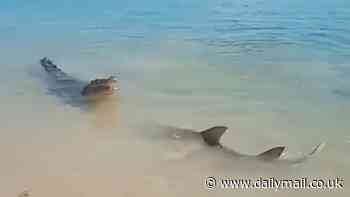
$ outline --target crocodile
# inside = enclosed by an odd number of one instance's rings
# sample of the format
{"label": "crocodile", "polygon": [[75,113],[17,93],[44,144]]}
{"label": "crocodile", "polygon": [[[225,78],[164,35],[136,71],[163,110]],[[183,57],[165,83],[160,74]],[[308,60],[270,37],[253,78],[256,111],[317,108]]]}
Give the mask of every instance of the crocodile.
{"label": "crocodile", "polygon": [[111,76],[106,78],[97,78],[88,82],[83,81],[73,77],[62,71],[60,67],[47,57],[45,57],[40,60],[40,64],[44,69],[48,75],[48,82],[49,92],[63,99],[67,103],[74,105],[78,103],[84,102],[89,101],[87,102],[93,101],[100,100],[108,97],[114,94],[118,88],[117,87],[117,81],[115,76]]}

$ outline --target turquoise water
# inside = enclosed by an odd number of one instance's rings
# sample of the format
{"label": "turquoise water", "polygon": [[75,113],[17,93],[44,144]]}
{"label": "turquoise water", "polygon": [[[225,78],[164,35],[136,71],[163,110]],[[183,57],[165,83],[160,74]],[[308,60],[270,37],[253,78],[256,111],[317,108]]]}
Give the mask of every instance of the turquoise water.
{"label": "turquoise water", "polygon": [[[281,176],[302,176],[306,175],[350,178],[348,171],[350,160],[347,156],[350,138],[348,117],[350,110],[350,0],[292,0],[245,0],[241,1],[219,0],[171,0],[127,1],[113,0],[37,1],[0,0],[0,48],[1,106],[0,118],[5,122],[0,130],[1,153],[7,155],[4,169],[0,169],[0,183],[6,183],[6,190],[0,191],[0,195],[10,196],[27,187],[40,196],[45,196],[57,187],[61,189],[57,196],[88,196],[111,195],[117,193],[114,186],[122,183],[124,195],[138,194],[162,196],[162,194],[189,194],[181,190],[185,185],[191,195],[211,195],[201,188],[203,177],[217,173],[226,175],[256,176],[265,170],[251,172],[242,166],[225,167],[212,161],[198,169],[204,158],[191,160],[180,158],[168,161],[179,150],[163,143],[149,141],[143,137],[147,130],[131,129],[140,122],[153,122],[201,130],[219,124],[230,126],[230,132],[223,137],[223,143],[242,152],[254,154],[275,145],[288,145],[288,155],[307,151],[320,142],[327,142],[325,149],[315,159],[303,166],[272,173]],[[87,113],[61,102],[52,95],[46,94],[37,60],[47,55],[74,77],[87,80],[95,77],[115,74],[119,78],[121,89],[117,100],[104,108]],[[131,184],[136,178],[144,186],[134,193]],[[71,165],[63,164],[62,160],[71,160]],[[107,185],[99,185],[102,180]]]}
{"label": "turquoise water", "polygon": [[248,0],[239,2],[225,1],[199,1],[195,0],[189,1],[101,1],[61,1],[57,2],[37,1],[7,1],[1,0],[1,43],[14,47],[23,47],[28,50],[27,46],[36,47],[42,50],[46,47],[52,46],[57,50],[61,47],[69,45],[79,46],[80,50],[76,50],[74,55],[82,55],[89,52],[108,57],[112,55],[108,48],[125,43],[135,43],[142,48],[147,48],[160,41],[167,41],[172,40],[202,44],[214,51],[216,57],[229,62],[246,62],[250,64],[275,63],[295,61],[318,61],[336,64],[346,63],[348,56],[349,39],[347,34],[349,33],[348,21],[349,3],[345,0],[329,1],[325,0],[317,1],[272,1]]}

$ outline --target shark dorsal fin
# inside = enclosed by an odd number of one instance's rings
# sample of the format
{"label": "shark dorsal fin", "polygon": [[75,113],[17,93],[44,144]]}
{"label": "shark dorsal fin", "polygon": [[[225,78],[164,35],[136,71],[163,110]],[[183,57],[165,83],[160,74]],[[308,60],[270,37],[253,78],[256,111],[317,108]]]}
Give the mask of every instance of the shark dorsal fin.
{"label": "shark dorsal fin", "polygon": [[258,155],[257,157],[263,160],[272,160],[276,159],[280,157],[285,148],[284,146],[278,146],[280,147],[275,147],[264,152]]}
{"label": "shark dorsal fin", "polygon": [[200,134],[205,142],[210,146],[213,146],[220,145],[219,141],[220,141],[221,136],[224,134],[227,129],[227,127],[223,126],[217,126],[210,128],[201,132],[200,133]]}

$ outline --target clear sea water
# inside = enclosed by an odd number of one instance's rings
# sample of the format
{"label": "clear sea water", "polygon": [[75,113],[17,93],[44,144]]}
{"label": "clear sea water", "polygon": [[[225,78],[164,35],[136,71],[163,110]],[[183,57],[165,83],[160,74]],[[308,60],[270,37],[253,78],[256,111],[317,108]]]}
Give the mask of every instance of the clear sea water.
{"label": "clear sea water", "polygon": [[[331,191],[334,196],[344,196],[348,193],[349,167],[350,161],[347,151],[350,146],[349,122],[350,103],[350,0],[241,0],[150,0],[146,1],[94,0],[67,0],[55,1],[33,0],[0,0],[0,100],[0,153],[1,157],[0,176],[0,196],[15,196],[27,188],[34,197],[43,196],[210,196],[218,194],[230,196],[238,192],[243,196],[269,195],[296,196],[294,190],[279,191],[241,190],[222,190],[208,191],[203,182],[206,176],[231,177],[312,177],[327,178],[342,177],[345,181],[345,189],[295,192],[299,195],[329,196]],[[233,158],[223,158],[210,154],[201,154],[193,158],[187,156],[190,151],[183,145],[168,139],[153,139],[155,133],[143,125],[149,122],[199,130],[216,125],[227,125],[230,129],[222,138],[223,144],[242,153],[255,154],[277,145],[287,145],[286,157],[310,151],[317,143],[326,142],[326,147],[311,160],[298,166],[273,166],[257,163],[242,164]],[[88,112],[64,102],[56,95],[48,94],[38,62],[44,56],[49,57],[71,75],[82,80],[88,80],[113,74],[119,78],[120,91],[116,97],[103,106],[94,106]]]}

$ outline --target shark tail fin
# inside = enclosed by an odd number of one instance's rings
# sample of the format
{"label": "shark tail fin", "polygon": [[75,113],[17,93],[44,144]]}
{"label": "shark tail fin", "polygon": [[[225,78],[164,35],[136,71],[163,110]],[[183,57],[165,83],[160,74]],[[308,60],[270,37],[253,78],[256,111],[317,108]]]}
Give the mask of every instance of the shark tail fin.
{"label": "shark tail fin", "polygon": [[308,155],[309,156],[311,156],[318,152],[320,152],[326,144],[327,143],[321,143],[317,145]]}
{"label": "shark tail fin", "polygon": [[260,159],[269,161],[271,160],[278,159],[281,155],[285,148],[284,146],[277,146],[279,147],[275,147],[264,152],[256,156]]}
{"label": "shark tail fin", "polygon": [[210,128],[201,132],[200,133],[200,134],[205,142],[210,146],[214,146],[219,145],[221,144],[219,142],[221,137],[225,132],[228,128],[224,126],[216,126],[211,128]]}
{"label": "shark tail fin", "polygon": [[305,161],[311,158],[312,156],[321,151],[326,144],[327,143],[321,143],[319,144],[309,153],[302,156],[301,157],[290,160],[290,163],[297,164]]}

